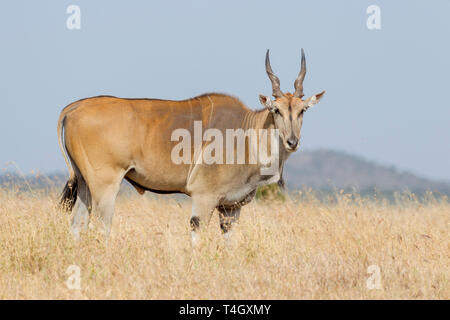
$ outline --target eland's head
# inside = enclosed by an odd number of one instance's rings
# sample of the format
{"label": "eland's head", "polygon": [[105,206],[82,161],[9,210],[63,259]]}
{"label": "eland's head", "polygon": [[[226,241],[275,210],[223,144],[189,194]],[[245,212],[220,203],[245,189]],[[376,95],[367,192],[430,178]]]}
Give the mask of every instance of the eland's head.
{"label": "eland's head", "polygon": [[268,76],[272,84],[272,94],[275,99],[273,100],[268,97],[263,95],[259,95],[260,103],[271,112],[274,120],[275,128],[279,130],[279,134],[285,148],[289,152],[293,152],[297,150],[300,144],[300,134],[304,112],[310,107],[316,104],[324,96],[325,91],[305,99],[303,99],[303,83],[306,73],[306,63],[303,48],[302,50],[301,69],[294,83],[294,93],[283,93],[280,88],[280,80],[273,72],[270,63],[269,54],[269,50],[267,50],[265,63]]}

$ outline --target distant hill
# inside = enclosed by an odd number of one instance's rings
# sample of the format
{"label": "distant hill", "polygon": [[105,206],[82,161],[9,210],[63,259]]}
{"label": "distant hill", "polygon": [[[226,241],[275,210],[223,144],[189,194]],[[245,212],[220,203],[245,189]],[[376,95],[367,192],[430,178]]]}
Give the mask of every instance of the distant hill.
{"label": "distant hill", "polygon": [[12,190],[29,191],[41,189],[46,188],[62,188],[67,180],[68,174],[59,173],[55,174],[44,174],[24,175],[13,172],[7,172],[0,175],[0,187],[6,189]]}
{"label": "distant hill", "polygon": [[[450,184],[419,177],[411,173],[400,171],[392,167],[383,166],[346,153],[327,150],[318,150],[316,151],[300,151],[289,158],[285,166],[284,178],[289,189],[300,189],[306,187],[317,190],[326,191],[338,189],[354,190],[363,194],[371,193],[375,191],[386,194],[398,191],[409,191],[420,194],[426,191],[432,191],[439,194],[450,196]],[[63,173],[44,175],[23,176],[10,172],[0,176],[0,186],[8,188],[17,188],[24,190],[54,187],[61,188],[66,181],[68,175]]]}
{"label": "distant hill", "polygon": [[306,187],[310,187],[314,189],[327,190],[335,188],[354,189],[362,193],[371,192],[377,190],[382,192],[405,191],[410,191],[416,193],[422,193],[426,191],[432,191],[446,195],[450,195],[450,184],[419,177],[411,173],[406,172],[402,172],[395,168],[379,165],[356,156],[345,153],[328,150],[319,150],[315,151],[302,151],[291,156],[288,160],[285,166],[285,179],[288,186],[295,189]]}

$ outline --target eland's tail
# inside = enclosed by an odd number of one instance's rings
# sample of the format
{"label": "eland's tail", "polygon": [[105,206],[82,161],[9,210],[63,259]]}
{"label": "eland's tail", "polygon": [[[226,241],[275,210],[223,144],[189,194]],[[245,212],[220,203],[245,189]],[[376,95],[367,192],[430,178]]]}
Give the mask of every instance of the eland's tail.
{"label": "eland's tail", "polygon": [[63,136],[64,126],[67,114],[74,109],[78,105],[70,105],[61,112],[58,122],[57,130],[58,136],[58,143],[69,171],[69,179],[66,184],[60,196],[60,201],[59,203],[61,210],[70,212],[75,204],[77,197],[77,192],[78,184],[77,177],[75,173],[74,169],[70,161]]}

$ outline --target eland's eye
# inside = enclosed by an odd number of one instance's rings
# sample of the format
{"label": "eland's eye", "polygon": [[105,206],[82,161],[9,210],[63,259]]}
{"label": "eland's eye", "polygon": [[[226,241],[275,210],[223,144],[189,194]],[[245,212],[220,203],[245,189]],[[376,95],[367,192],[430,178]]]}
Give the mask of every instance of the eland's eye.
{"label": "eland's eye", "polygon": [[279,109],[275,109],[275,114],[276,114],[281,116],[281,111],[280,113]]}
{"label": "eland's eye", "polygon": [[302,111],[298,114],[298,118],[303,115],[303,114],[305,110],[304,108],[303,110],[300,110]]}

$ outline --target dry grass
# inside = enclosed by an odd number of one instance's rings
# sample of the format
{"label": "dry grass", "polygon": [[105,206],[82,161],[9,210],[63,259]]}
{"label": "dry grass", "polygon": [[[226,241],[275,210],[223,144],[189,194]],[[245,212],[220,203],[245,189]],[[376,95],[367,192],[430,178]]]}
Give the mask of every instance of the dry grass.
{"label": "dry grass", "polygon": [[[4,190],[0,194],[0,299],[247,299],[437,299],[450,299],[449,244],[450,205],[447,199],[420,202],[413,198],[399,200],[394,206],[377,200],[351,199],[351,195],[339,194],[336,202],[325,204],[309,194],[300,201],[289,200],[283,203],[252,203],[243,208],[240,223],[235,227],[233,247],[227,247],[219,231],[218,220],[215,215],[202,236],[204,240],[197,250],[191,251],[188,225],[191,201],[178,202],[172,199],[131,196],[123,196],[119,198],[111,237],[107,245],[95,229],[84,235],[79,243],[74,242],[68,230],[69,216],[56,212],[54,195],[23,195]],[[375,264],[381,268],[381,289],[369,290],[366,285],[367,267]],[[81,290],[69,290],[65,283],[68,277],[66,270],[72,264],[81,268]]]}

